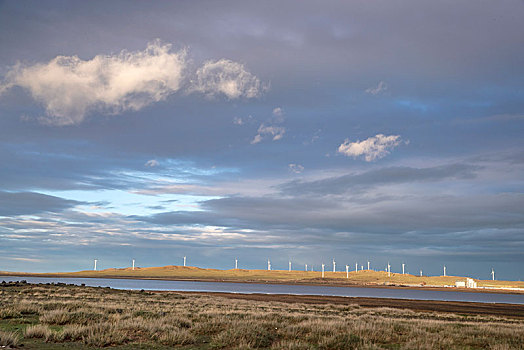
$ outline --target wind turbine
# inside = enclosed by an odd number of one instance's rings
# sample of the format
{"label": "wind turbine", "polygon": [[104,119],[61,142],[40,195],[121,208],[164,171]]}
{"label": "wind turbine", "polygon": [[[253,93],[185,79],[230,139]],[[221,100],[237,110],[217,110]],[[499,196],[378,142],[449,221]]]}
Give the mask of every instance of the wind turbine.
{"label": "wind turbine", "polygon": [[94,271],[98,270],[97,269],[97,261],[99,260],[95,259],[94,260]]}
{"label": "wind turbine", "polygon": [[185,268],[186,264],[186,256],[184,256],[183,259],[183,265]]}
{"label": "wind turbine", "polygon": [[322,278],[324,278],[324,272],[325,264],[322,264]]}
{"label": "wind turbine", "polygon": [[405,274],[405,265],[406,264],[402,263],[402,274]]}
{"label": "wind turbine", "polygon": [[271,269],[271,264],[269,259],[268,258],[267,265],[268,263],[267,268],[269,272]]}
{"label": "wind turbine", "polygon": [[358,264],[356,261],[355,266],[355,271],[358,272]]}
{"label": "wind turbine", "polygon": [[292,269],[292,263],[293,262],[289,261],[289,269],[290,273]]}
{"label": "wind turbine", "polygon": [[367,261],[367,270],[370,270],[370,261]]}
{"label": "wind turbine", "polygon": [[333,261],[333,272],[336,272],[336,262],[334,258]]}
{"label": "wind turbine", "polygon": [[389,262],[388,261],[387,269],[388,273],[388,277],[390,277],[391,276],[390,269],[391,266]]}
{"label": "wind turbine", "polygon": [[422,268],[420,271],[420,277],[424,276],[423,275]]}
{"label": "wind turbine", "polygon": [[446,276],[446,267],[444,264],[443,271],[443,276]]}
{"label": "wind turbine", "polygon": [[308,266],[309,265],[305,264],[305,269],[306,273],[308,270]]}
{"label": "wind turbine", "polygon": [[239,259],[235,258],[235,269],[238,269],[238,260]]}
{"label": "wind turbine", "polygon": [[133,259],[132,262],[132,270],[135,270],[135,259]]}
{"label": "wind turbine", "polygon": [[491,273],[492,276],[492,280],[495,280],[495,273],[493,267]]}
{"label": "wind turbine", "polygon": [[346,277],[348,280],[349,276],[349,265],[346,265]]}

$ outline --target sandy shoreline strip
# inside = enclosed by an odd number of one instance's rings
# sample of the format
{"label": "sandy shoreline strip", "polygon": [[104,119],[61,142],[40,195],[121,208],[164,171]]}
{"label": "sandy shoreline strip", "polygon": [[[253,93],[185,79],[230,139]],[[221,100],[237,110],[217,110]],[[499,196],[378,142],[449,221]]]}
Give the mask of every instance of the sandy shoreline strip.
{"label": "sandy shoreline strip", "polygon": [[249,294],[214,292],[193,292],[157,291],[153,293],[169,293],[193,295],[209,295],[231,299],[236,299],[256,301],[293,303],[314,304],[330,304],[345,305],[356,304],[362,307],[385,307],[401,309],[407,309],[419,312],[436,312],[455,313],[473,315],[489,315],[500,316],[524,319],[524,305],[514,304],[443,301],[378,298],[326,296],[306,295],[270,294]]}

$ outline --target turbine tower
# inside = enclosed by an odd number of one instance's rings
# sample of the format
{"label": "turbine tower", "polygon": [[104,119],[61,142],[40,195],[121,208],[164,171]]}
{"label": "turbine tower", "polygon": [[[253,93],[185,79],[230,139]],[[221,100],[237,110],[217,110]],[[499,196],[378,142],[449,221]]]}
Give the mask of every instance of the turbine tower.
{"label": "turbine tower", "polygon": [[446,276],[446,267],[444,264],[443,271],[443,276]]}
{"label": "turbine tower", "polygon": [[358,264],[356,261],[355,266],[355,271],[358,272]]}
{"label": "turbine tower", "polygon": [[271,269],[271,264],[269,258],[267,262],[267,268],[269,272]]}
{"label": "turbine tower", "polygon": [[98,270],[97,269],[97,261],[99,260],[95,259],[94,260],[94,271]]}
{"label": "turbine tower", "polygon": [[133,259],[132,262],[132,270],[135,270],[135,259]]}
{"label": "turbine tower", "polygon": [[185,268],[186,264],[186,256],[184,256],[183,259],[183,265]]}
{"label": "turbine tower", "polygon": [[238,260],[239,259],[235,258],[235,269],[238,269]]}
{"label": "turbine tower", "polygon": [[349,265],[346,265],[346,278],[349,279]]}
{"label": "turbine tower", "polygon": [[391,276],[390,269],[391,266],[389,262],[388,263],[387,267],[388,277],[390,277]]}
{"label": "turbine tower", "polygon": [[422,268],[420,271],[420,277],[424,276],[423,275]]}
{"label": "turbine tower", "polygon": [[322,278],[324,278],[324,272],[325,264],[322,264]]}
{"label": "turbine tower", "polygon": [[367,269],[370,270],[370,261],[367,261]]}
{"label": "turbine tower", "polygon": [[492,276],[492,280],[495,280],[495,273],[493,267],[491,273]]}
{"label": "turbine tower", "polygon": [[334,258],[333,261],[333,272],[336,272],[336,262]]}
{"label": "turbine tower", "polygon": [[289,270],[291,273],[292,267],[292,263],[290,259],[289,264]]}
{"label": "turbine tower", "polygon": [[406,264],[402,263],[402,274],[405,274],[405,265]]}
{"label": "turbine tower", "polygon": [[306,273],[308,270],[308,266],[309,265],[305,264],[305,269]]}

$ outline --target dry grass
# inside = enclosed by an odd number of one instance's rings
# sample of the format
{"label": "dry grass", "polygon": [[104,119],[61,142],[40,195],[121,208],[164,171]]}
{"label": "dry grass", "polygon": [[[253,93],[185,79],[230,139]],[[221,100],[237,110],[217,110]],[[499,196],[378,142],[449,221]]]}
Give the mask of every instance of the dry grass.
{"label": "dry grass", "polygon": [[426,313],[386,308],[364,308],[357,305],[313,305],[226,299],[204,295],[182,295],[174,293],[152,293],[133,291],[119,291],[100,288],[60,286],[28,285],[15,287],[0,287],[0,329],[19,328],[19,333],[0,331],[0,343],[15,346],[21,333],[25,336],[21,341],[46,342],[48,347],[54,344],[69,344],[73,346],[111,347],[116,346],[176,347],[198,349],[426,349],[522,349],[524,345],[524,320],[489,316],[464,316],[453,314]]}
{"label": "dry grass", "polygon": [[18,334],[14,332],[9,332],[1,331],[0,329],[0,347],[4,347],[8,348],[11,347],[15,347],[18,345],[19,341],[20,338]]}

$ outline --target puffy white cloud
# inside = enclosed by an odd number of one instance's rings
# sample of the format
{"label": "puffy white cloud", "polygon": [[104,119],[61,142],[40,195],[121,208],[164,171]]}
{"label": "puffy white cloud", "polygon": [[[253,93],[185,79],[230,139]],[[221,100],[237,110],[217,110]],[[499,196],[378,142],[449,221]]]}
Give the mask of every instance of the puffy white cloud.
{"label": "puffy white cloud", "polygon": [[227,98],[232,99],[243,97],[248,98],[253,98],[259,96],[264,89],[261,85],[260,80],[245,69],[242,64],[225,59],[215,61],[209,61],[196,71],[196,78],[192,83],[190,91],[200,92],[209,96],[225,95]]}
{"label": "puffy white cloud", "polygon": [[377,87],[372,87],[365,90],[365,92],[374,95],[376,95],[387,90],[388,88],[387,84],[384,81],[380,81]]}
{"label": "puffy white cloud", "polygon": [[284,135],[286,130],[284,127],[271,125],[267,125],[261,124],[259,128],[258,127],[258,132],[257,134],[251,142],[251,144],[255,144],[260,142],[261,141],[267,136],[272,136],[272,140],[275,141],[280,140]]}
{"label": "puffy white cloud", "polygon": [[382,158],[391,152],[389,151],[399,145],[402,141],[400,135],[392,135],[386,136],[382,134],[378,134],[363,141],[350,142],[348,138],[338,147],[338,152],[355,158],[363,155],[368,162]]}
{"label": "puffy white cloud", "polygon": [[6,76],[7,86],[19,86],[28,90],[34,99],[42,103],[46,110],[46,121],[52,124],[60,125],[77,124],[85,118],[87,112],[94,109],[111,113],[117,113],[128,110],[138,110],[154,102],[161,101],[181,87],[185,65],[185,52],[171,52],[171,45],[155,41],[149,44],[145,50],[134,52],[123,51],[116,55],[98,55],[90,60],[83,60],[76,56],[59,56],[46,63],[40,63],[28,66],[18,65],[11,69]]}
{"label": "puffy white cloud", "polygon": [[155,167],[160,165],[158,161],[154,159],[150,160],[148,160],[145,164],[145,166],[151,167]]}
{"label": "puffy white cloud", "polygon": [[303,166],[299,164],[294,164],[292,163],[288,165],[289,170],[294,173],[298,174],[303,172],[304,168]]}

